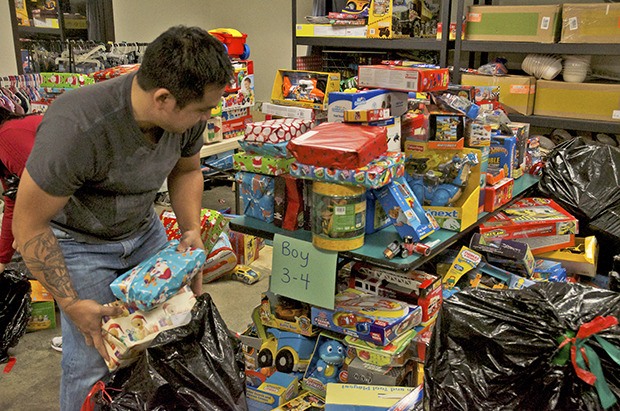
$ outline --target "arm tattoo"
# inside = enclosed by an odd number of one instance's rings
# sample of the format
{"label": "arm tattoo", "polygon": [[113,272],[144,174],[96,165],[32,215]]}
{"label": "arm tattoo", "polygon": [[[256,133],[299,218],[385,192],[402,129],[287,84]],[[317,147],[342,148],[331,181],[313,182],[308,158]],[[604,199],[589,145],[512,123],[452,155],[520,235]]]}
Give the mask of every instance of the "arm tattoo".
{"label": "arm tattoo", "polygon": [[41,234],[37,235],[28,241],[24,246],[22,251],[22,255],[27,266],[33,273],[40,273],[45,282],[44,286],[57,298],[70,298],[73,300],[77,300],[77,292],[73,289],[62,253],[57,241],[50,229],[49,230]]}

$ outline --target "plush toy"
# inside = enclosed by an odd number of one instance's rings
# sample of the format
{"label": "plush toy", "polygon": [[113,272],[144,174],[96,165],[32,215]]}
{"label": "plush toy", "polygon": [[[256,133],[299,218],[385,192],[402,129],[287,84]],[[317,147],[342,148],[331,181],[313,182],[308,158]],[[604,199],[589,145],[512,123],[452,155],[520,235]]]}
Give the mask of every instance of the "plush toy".
{"label": "plush toy", "polygon": [[346,350],[344,346],[340,342],[333,340],[329,340],[320,345],[318,352],[319,358],[317,361],[316,366],[310,377],[315,378],[320,381],[325,385],[330,382],[338,382],[338,376],[340,368],[344,362]]}

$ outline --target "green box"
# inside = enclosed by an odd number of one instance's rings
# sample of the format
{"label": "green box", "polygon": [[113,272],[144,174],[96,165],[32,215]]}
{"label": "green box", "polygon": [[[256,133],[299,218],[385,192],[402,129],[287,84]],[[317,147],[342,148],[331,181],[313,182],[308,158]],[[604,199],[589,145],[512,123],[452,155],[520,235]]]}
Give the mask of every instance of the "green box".
{"label": "green box", "polygon": [[55,305],[54,301],[45,301],[41,302],[35,302],[31,303],[32,309],[31,317],[26,327],[26,331],[29,332],[56,328],[56,320]]}
{"label": "green box", "polygon": [[469,40],[553,43],[558,42],[561,29],[560,5],[525,6],[470,6],[467,15],[467,20],[464,39]]}

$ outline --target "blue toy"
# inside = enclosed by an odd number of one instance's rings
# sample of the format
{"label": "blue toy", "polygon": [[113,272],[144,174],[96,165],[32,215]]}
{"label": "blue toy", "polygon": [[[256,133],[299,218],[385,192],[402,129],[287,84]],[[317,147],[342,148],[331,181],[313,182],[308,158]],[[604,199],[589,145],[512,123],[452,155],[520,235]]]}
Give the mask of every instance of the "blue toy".
{"label": "blue toy", "polygon": [[471,168],[479,163],[478,156],[474,153],[469,153],[461,157],[457,154],[449,161],[441,164],[437,167],[437,171],[430,170],[425,173],[421,173],[426,167],[426,161],[429,159],[413,159],[419,161],[414,164],[414,172],[407,179],[418,200],[427,205],[434,206],[447,206],[458,200],[466,187]]}
{"label": "blue toy", "polygon": [[316,363],[316,366],[310,376],[320,381],[325,385],[330,382],[338,382],[338,377],[340,369],[345,359],[346,348],[339,342],[334,340],[328,340],[320,346],[317,353],[319,357]]}

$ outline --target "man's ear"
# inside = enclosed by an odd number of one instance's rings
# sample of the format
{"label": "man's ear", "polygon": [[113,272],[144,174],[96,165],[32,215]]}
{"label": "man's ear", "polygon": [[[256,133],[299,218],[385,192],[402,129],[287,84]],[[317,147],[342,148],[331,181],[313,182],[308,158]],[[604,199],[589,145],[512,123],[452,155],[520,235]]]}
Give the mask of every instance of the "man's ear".
{"label": "man's ear", "polygon": [[170,110],[176,106],[176,100],[169,90],[164,88],[158,88],[153,94],[153,101],[157,109],[166,109]]}

